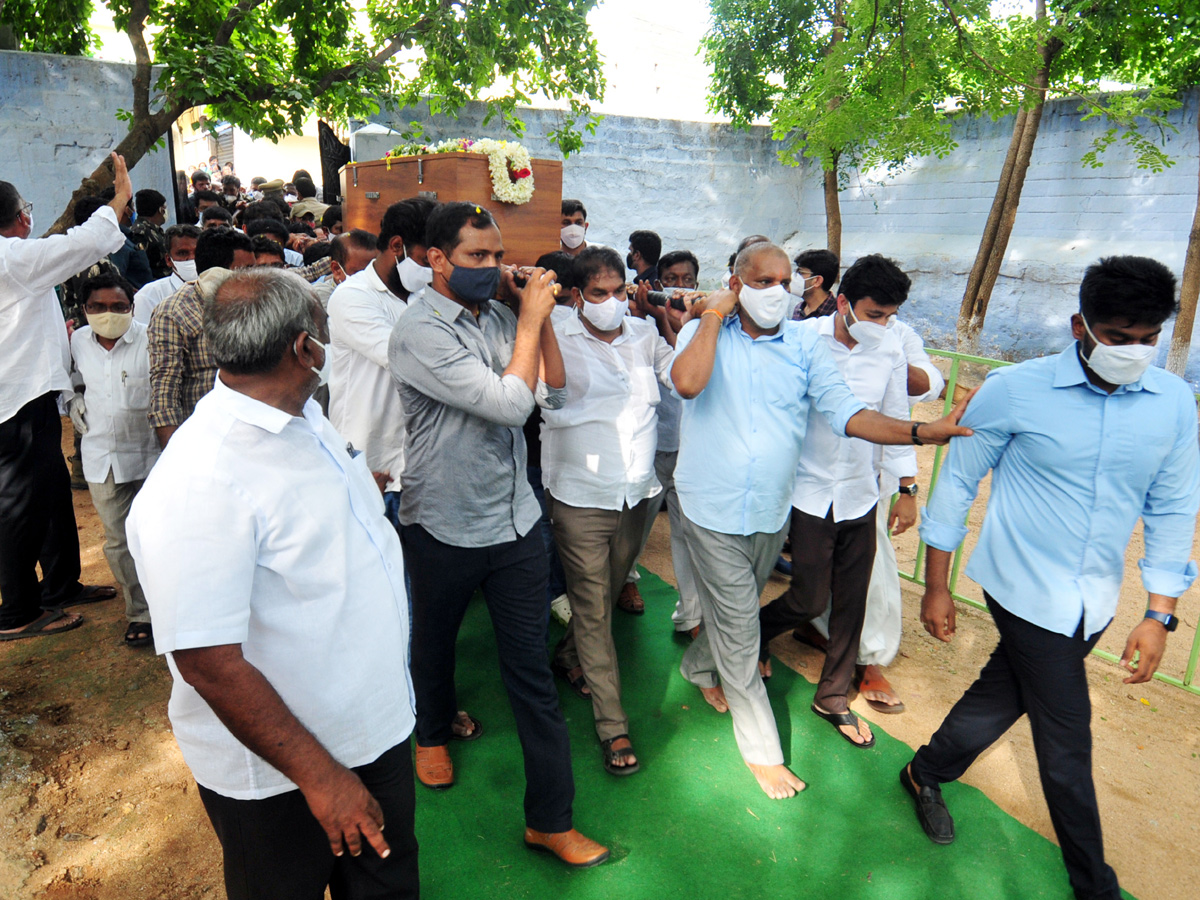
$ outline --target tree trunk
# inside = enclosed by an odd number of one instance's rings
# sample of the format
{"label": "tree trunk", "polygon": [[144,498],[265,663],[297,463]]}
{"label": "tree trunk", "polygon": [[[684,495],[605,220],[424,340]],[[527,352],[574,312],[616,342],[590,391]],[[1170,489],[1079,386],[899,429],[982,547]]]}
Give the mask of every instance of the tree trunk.
{"label": "tree trunk", "polygon": [[834,169],[824,171],[824,195],[827,233],[826,248],[841,259],[841,247],[842,225],[838,184],[838,175],[835,156]]}
{"label": "tree trunk", "polygon": [[[1042,62],[1033,81],[1038,90],[1027,92],[1026,103],[1033,103],[1018,114],[1006,161],[998,183],[993,204],[962,301],[957,327],[957,349],[961,352],[976,353],[991,296],[1010,240],[1027,172],[1036,140],[1045,103],[1051,63],[1063,46],[1059,40],[1053,39],[1041,47]],[[1046,14],[1044,0],[1037,0],[1037,19],[1044,19]]]}
{"label": "tree trunk", "polygon": [[[1180,310],[1175,323],[1166,363],[1168,370],[1182,377],[1187,367],[1198,298],[1200,294],[1200,187],[1198,187],[1198,199],[1189,236],[1180,290]],[[1200,136],[1200,110],[1197,119],[1197,129]],[[1197,102],[1200,103],[1200,91],[1196,91]]]}
{"label": "tree trunk", "polygon": [[[124,158],[131,172],[135,166],[153,147],[156,142],[167,133],[171,124],[189,107],[181,101],[172,106],[160,110],[143,119],[135,119],[131,124],[128,132],[114,150]],[[66,208],[46,234],[62,233],[74,225],[73,211],[77,201],[88,196],[94,196],[113,184],[114,176],[110,157],[106,157],[89,176],[84,178],[78,188],[74,191]]]}

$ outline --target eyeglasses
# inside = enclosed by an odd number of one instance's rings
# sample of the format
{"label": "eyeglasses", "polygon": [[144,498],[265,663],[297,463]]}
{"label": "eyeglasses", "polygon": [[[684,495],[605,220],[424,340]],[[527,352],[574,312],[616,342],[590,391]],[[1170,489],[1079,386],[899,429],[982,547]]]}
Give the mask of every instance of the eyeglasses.
{"label": "eyeglasses", "polygon": [[95,314],[111,313],[122,314],[129,314],[132,310],[132,305],[127,303],[120,303],[109,306],[99,306],[89,303],[85,303],[84,308],[85,312]]}
{"label": "eyeglasses", "polygon": [[31,202],[27,202],[20,208],[19,212],[26,214],[27,216],[31,216],[33,209],[34,204]]}

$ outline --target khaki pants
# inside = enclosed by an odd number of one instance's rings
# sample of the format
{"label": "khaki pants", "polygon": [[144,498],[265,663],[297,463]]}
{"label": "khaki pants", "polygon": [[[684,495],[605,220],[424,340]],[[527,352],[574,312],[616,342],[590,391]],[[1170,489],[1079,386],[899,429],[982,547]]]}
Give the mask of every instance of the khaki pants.
{"label": "khaki pants", "polygon": [[151,620],[147,602],[139,582],[133,559],[129,551],[126,537],[125,524],[133,500],[144,482],[140,480],[117,484],[111,469],[104,483],[88,483],[93,504],[104,528],[105,536],[104,553],[114,576],[123,589],[127,621],[147,623]]}
{"label": "khaki pants", "polygon": [[628,720],[620,701],[620,679],[612,630],[613,609],[631,565],[638,553],[650,501],[644,500],[630,509],[627,505],[620,511],[573,507],[559,501],[546,492],[546,501],[566,579],[568,597],[572,613],[566,634],[555,651],[555,662],[569,669],[579,665],[591,691],[597,734],[602,741],[628,733]]}

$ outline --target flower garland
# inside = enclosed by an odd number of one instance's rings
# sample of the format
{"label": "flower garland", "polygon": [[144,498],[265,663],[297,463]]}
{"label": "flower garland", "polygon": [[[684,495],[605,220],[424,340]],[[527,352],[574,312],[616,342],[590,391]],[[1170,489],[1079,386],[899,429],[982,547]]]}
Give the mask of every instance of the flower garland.
{"label": "flower garland", "polygon": [[461,152],[484,154],[488,159],[495,200],[514,205],[521,205],[529,202],[533,195],[534,182],[529,151],[519,143],[489,139],[469,139],[463,138],[443,141],[428,145],[415,143],[398,145],[386,154],[385,159],[389,160],[397,157]]}

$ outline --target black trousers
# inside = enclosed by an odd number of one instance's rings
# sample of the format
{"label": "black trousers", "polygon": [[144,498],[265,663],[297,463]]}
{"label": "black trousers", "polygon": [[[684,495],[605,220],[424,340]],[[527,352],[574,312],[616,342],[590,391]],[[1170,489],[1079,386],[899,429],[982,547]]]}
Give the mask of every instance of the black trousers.
{"label": "black trousers", "polygon": [[[53,607],[79,592],[80,556],[69,474],[61,449],[62,427],[56,401],[57,393],[48,393],[27,403],[13,417],[0,424],[0,608],[0,629],[18,628],[41,616],[41,607]],[[39,585],[36,566],[40,562],[44,577]]]}
{"label": "black trousers", "polygon": [[1101,825],[1092,774],[1091,706],[1084,661],[1104,630],[1085,640],[1082,624],[1071,637],[1045,630],[1011,613],[985,593],[985,598],[1000,634],[1000,641],[978,678],[952,709],[929,743],[918,750],[912,762],[912,773],[918,784],[931,785],[954,781],[1025,713],[1029,717],[1043,791],[1075,896],[1081,900],[1120,900],[1116,875],[1104,859]]}
{"label": "black trousers", "polygon": [[402,526],[401,533],[406,565],[412,580],[413,615],[412,672],[417,705],[416,741],[421,746],[447,745],[458,706],[454,683],[456,638],[468,604],[477,587],[482,589],[496,637],[502,680],[508,693],[524,755],[526,786],[524,808],[527,827],[544,832],[559,832],[571,829],[574,788],[568,732],[547,656],[547,557],[538,527],[517,540],[483,548],[465,548],[444,544],[416,524]]}
{"label": "black trousers", "polygon": [[761,641],[760,659],[768,659],[770,640],[821,615],[829,605],[830,611],[828,647],[814,701],[827,711],[840,712],[848,709],[847,696],[852,686],[865,614],[867,595],[876,549],[876,510],[873,505],[868,513],[858,518],[835,523],[831,507],[824,518],[813,516],[793,507],[790,528],[793,568],[792,583],[787,591],[760,610]]}
{"label": "black trousers", "polygon": [[225,886],[228,900],[323,900],[327,885],[333,900],[398,900],[419,897],[418,846],[414,831],[414,786],[410,739],[381,754],[376,761],[353,769],[382,809],[390,855],[382,860],[366,841],[361,856],[334,856],[323,828],[312,814],[299,789],[261,800],[233,800],[200,786],[200,795],[223,850]]}

